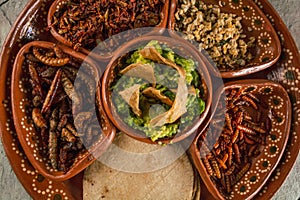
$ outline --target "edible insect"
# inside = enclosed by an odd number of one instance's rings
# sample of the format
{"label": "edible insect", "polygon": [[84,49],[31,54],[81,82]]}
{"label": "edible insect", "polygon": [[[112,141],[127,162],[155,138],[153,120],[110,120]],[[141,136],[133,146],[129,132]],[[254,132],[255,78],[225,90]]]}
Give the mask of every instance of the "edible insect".
{"label": "edible insect", "polygon": [[237,173],[236,177],[236,181],[239,181],[245,174],[249,169],[251,165],[252,164],[248,163]]}
{"label": "edible insect", "polygon": [[58,122],[58,109],[55,109],[52,113],[50,118],[50,122],[49,139],[49,157],[51,164],[54,169],[57,169],[58,165],[57,161],[58,151],[58,140],[57,136],[56,129]]}
{"label": "edible insect", "polygon": [[[266,144],[266,137],[271,128],[271,122],[270,118],[258,113],[262,113],[262,109],[267,109],[261,105],[261,102],[257,95],[253,92],[244,88],[234,88],[225,90],[226,98],[226,105],[220,104],[217,107],[216,113],[223,112],[223,114],[225,109],[225,123],[221,115],[216,114],[212,123],[212,127],[199,137],[198,146],[200,149],[201,158],[207,172],[216,186],[221,190],[221,193],[228,195],[232,190],[232,186],[236,184],[245,174],[251,166],[251,159],[259,155],[261,146]],[[213,147],[210,151],[206,146],[207,137],[211,138],[218,138],[211,141],[214,141]],[[204,160],[201,150],[205,149],[207,157]],[[224,123],[214,123],[218,121]]]}
{"label": "edible insect", "polygon": [[[36,47],[31,48],[29,53],[25,55],[24,65],[28,65],[28,73],[25,78],[28,79],[31,86],[31,90],[32,110],[32,120],[40,137],[39,149],[41,149],[41,156],[46,157],[52,169],[67,172],[79,156],[86,151],[85,147],[82,142],[78,137],[81,136],[74,127],[74,117],[72,111],[72,103],[78,103],[79,99],[76,95],[73,84],[78,72],[78,69],[81,65],[81,60],[69,57],[57,46],[55,46],[51,49]],[[87,89],[91,88],[85,80],[80,83]],[[89,119],[84,120],[80,122],[83,126],[88,126]],[[98,138],[93,137],[89,145],[93,145]],[[66,70],[72,77],[66,76]],[[86,73],[84,79],[89,79]],[[101,105],[97,102],[97,107]],[[97,121],[97,117],[92,119]],[[91,72],[92,75],[97,72]],[[90,67],[87,63],[85,66]],[[82,117],[84,117],[84,112]]]}
{"label": "edible insect", "polygon": [[49,90],[48,92],[42,108],[42,113],[44,113],[48,111],[51,106],[53,101],[55,97],[61,82],[61,78],[62,72],[61,70],[58,70],[53,80]]}
{"label": "edible insect", "polygon": [[66,58],[65,54],[63,52],[60,48],[55,45],[53,49],[55,54],[57,58]]}
{"label": "edible insect", "polygon": [[210,164],[208,159],[206,158],[204,159],[203,160],[204,164],[209,175],[212,176],[213,175],[213,171]]}
{"label": "edible insect", "polygon": [[63,128],[61,134],[61,136],[66,138],[66,141],[71,142],[72,142],[72,143],[76,141],[76,138],[75,137],[69,129],[65,128]]}
{"label": "edible insect", "polygon": [[67,58],[59,58],[47,57],[46,55],[42,55],[39,51],[40,50],[36,47],[33,47],[33,53],[36,58],[41,62],[47,65],[55,67],[60,67],[65,65],[69,62],[69,58],[65,57]]}
{"label": "edible insect", "polygon": [[[72,43],[73,48],[77,50],[81,47],[91,50],[95,48],[101,42],[112,36],[125,31],[129,29],[145,27],[156,26],[161,20],[161,14],[164,4],[164,0],[131,1],[125,0],[95,1],[85,0],[81,0],[80,3],[72,1],[56,10],[52,18],[50,28],[54,28],[58,33],[68,41]],[[113,40],[110,44],[103,42],[102,44],[105,48],[110,50],[113,46],[117,46]]]}
{"label": "edible insect", "polygon": [[47,123],[43,116],[42,115],[41,110],[38,108],[34,108],[32,111],[32,118],[35,125],[40,128],[47,128]]}
{"label": "edible insect", "polygon": [[80,104],[80,100],[76,91],[75,90],[73,85],[69,78],[63,73],[62,76],[62,82],[63,88],[66,93],[68,96],[72,101],[75,105],[79,105]]}
{"label": "edible insect", "polygon": [[212,167],[217,178],[220,179],[221,179],[221,174],[217,161],[214,159],[211,160],[212,166]]}
{"label": "edible insect", "polygon": [[33,89],[34,90],[36,95],[38,95],[42,97],[43,95],[42,87],[41,85],[39,76],[35,68],[32,63],[29,63],[28,67],[29,71],[29,74],[31,78],[31,82]]}

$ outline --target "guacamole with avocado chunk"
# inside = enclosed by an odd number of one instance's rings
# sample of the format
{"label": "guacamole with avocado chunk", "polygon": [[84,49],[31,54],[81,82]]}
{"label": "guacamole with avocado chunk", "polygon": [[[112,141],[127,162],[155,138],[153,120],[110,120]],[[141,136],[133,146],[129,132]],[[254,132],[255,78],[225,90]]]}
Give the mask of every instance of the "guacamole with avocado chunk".
{"label": "guacamole with avocado chunk", "polygon": [[204,93],[203,84],[200,75],[197,70],[197,64],[191,58],[184,58],[178,55],[164,44],[161,44],[156,41],[152,41],[145,46],[137,50],[128,53],[119,59],[117,65],[114,70],[115,75],[115,79],[110,86],[111,94],[111,98],[116,112],[125,123],[134,129],[142,132],[153,141],[167,137],[171,137],[192,125],[195,119],[198,118],[205,109]]}

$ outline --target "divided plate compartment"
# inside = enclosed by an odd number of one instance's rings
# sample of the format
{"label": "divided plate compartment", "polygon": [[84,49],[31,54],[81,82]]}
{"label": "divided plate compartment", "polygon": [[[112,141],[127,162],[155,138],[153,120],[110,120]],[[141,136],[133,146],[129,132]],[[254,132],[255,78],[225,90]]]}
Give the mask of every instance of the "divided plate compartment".
{"label": "divided plate compartment", "polygon": [[11,87],[12,99],[12,107],[14,123],[19,140],[26,155],[31,163],[43,176],[52,180],[60,181],[69,179],[81,172],[101,155],[112,142],[116,132],[114,127],[108,119],[102,108],[100,96],[99,70],[100,68],[89,58],[84,55],[64,46],[57,45],[67,56],[76,58],[86,64],[79,67],[84,67],[89,66],[92,71],[97,73],[94,74],[96,83],[95,89],[95,111],[100,118],[99,129],[101,125],[101,134],[95,142],[83,152],[78,154],[70,168],[66,172],[54,170],[49,162],[48,158],[40,154],[43,150],[41,146],[41,134],[37,130],[33,122],[31,112],[32,108],[31,91],[28,87],[28,78],[29,76],[28,71],[23,63],[25,62],[25,54],[29,52],[32,47],[37,47],[47,49],[51,49],[54,47],[54,43],[39,41],[35,41],[25,45],[19,52],[15,60],[12,77]]}
{"label": "divided plate compartment", "polygon": [[[240,34],[246,34],[245,42],[247,43],[250,37],[255,37],[255,47],[251,47],[249,50],[254,58],[250,61],[246,63],[246,65],[238,69],[225,71],[220,71],[215,67],[215,75],[221,74],[222,78],[234,78],[247,75],[252,74],[256,72],[261,71],[271,66],[276,63],[279,58],[281,54],[281,47],[279,39],[276,32],[268,19],[252,0],[226,0],[218,1],[219,3],[217,5],[215,0],[206,0],[202,1],[207,5],[211,4],[219,7],[222,13],[231,13],[236,15],[242,18],[241,23],[244,31]],[[171,0],[171,9],[170,7],[168,26],[170,35],[176,38],[181,37],[180,35],[185,33],[181,33],[174,31],[176,21],[175,16],[176,11],[177,13],[178,0]],[[198,47],[198,43],[193,40],[194,45]],[[207,54],[209,53],[204,50],[200,50]]]}
{"label": "divided plate compartment", "polygon": [[[148,27],[144,30],[143,28],[131,31],[130,28],[125,34],[121,33],[113,36],[110,38],[105,40],[98,44],[96,48],[92,50],[88,50],[87,48],[83,47],[79,47],[79,51],[92,57],[96,59],[104,60],[109,61],[115,53],[113,48],[121,44],[118,43],[128,40],[133,39],[141,35],[146,35],[152,33],[159,35],[163,34],[164,31],[167,25],[169,9],[170,0],[165,0],[164,4],[161,11],[160,16],[161,21],[154,27],[150,28]],[[70,1],[66,0],[55,0],[52,4],[48,12],[47,19],[47,23],[51,33],[53,37],[61,43],[71,47],[75,45],[72,42],[68,40],[60,34],[58,32],[53,25],[53,17],[57,11],[66,5]],[[111,49],[110,46],[112,43],[114,47]],[[103,46],[106,48],[102,49],[102,47]]]}
{"label": "divided plate compartment", "polygon": [[[271,128],[266,137],[266,144],[261,144],[260,153],[257,157],[250,157],[251,166],[238,182],[237,182],[232,186],[231,193],[226,198],[213,182],[206,168],[202,158],[207,157],[206,151],[203,145],[203,140],[211,141],[208,147],[211,153],[216,140],[207,139],[213,133],[207,132],[213,124],[212,122],[204,132],[196,137],[190,148],[193,161],[200,175],[208,190],[213,196],[216,199],[250,199],[254,197],[264,185],[278,164],[283,154],[289,137],[288,132],[290,130],[291,120],[291,105],[288,94],[282,86],[271,81],[262,79],[255,79],[251,80],[243,80],[227,83],[224,87],[219,89],[215,99],[220,102],[225,98],[224,93],[225,90],[234,89],[238,89],[238,91],[251,91],[251,93],[256,95],[261,101],[259,105],[265,109],[256,111],[263,113],[261,116],[270,117],[271,123]],[[225,113],[217,108],[214,115]],[[216,117],[211,119],[217,121]],[[252,110],[254,116],[256,112]],[[224,118],[224,125],[226,122]],[[220,138],[216,136],[216,139]],[[220,183],[221,179],[218,180]]]}

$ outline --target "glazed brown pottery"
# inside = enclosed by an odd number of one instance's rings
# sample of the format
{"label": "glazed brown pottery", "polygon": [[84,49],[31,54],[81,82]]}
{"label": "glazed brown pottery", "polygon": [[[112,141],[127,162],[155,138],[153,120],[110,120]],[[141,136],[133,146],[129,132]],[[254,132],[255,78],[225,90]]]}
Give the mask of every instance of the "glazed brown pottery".
{"label": "glazed brown pottery", "polygon": [[[220,102],[214,116],[208,129],[196,138],[190,149],[193,160],[200,174],[202,179],[210,193],[217,199],[252,199],[263,186],[270,176],[278,164],[285,149],[289,136],[287,133],[290,128],[291,120],[291,104],[287,93],[282,86],[271,81],[260,79],[246,80],[227,83],[224,88],[219,89],[219,96],[214,98]],[[236,101],[237,105],[242,101],[229,98],[232,90],[238,91],[237,96],[241,94],[243,99],[255,104],[247,106],[236,106],[235,107],[244,111],[235,111],[237,116],[243,112],[241,125],[236,125],[237,121],[232,120],[229,126],[227,119],[221,122],[224,126],[222,133],[216,132],[215,123],[218,123],[218,114],[225,119],[224,112],[220,105],[225,105],[227,112],[231,112],[230,109],[230,101]],[[231,141],[229,146],[222,150],[220,154],[216,156],[217,161],[210,158],[209,152],[213,152],[213,154],[223,148],[221,144],[221,139],[226,137],[223,135],[225,130],[233,128],[233,133],[229,136]],[[231,155],[227,152],[227,148],[233,148],[236,144],[241,155],[237,155],[234,148],[232,156],[225,160],[220,161],[224,154]],[[236,156],[242,156],[238,159],[242,160],[246,157],[249,157],[246,162],[240,161],[241,163],[233,167],[231,163],[236,162]],[[255,141],[249,140],[249,134],[256,134],[254,140],[261,137],[265,139]],[[242,144],[250,145],[250,147],[243,155]],[[220,177],[214,179],[212,173],[220,173]],[[255,147],[257,150],[255,157],[253,154]],[[257,97],[256,100],[251,101],[250,96],[254,98]],[[220,95],[226,91],[226,101],[225,96]],[[256,127],[255,123],[263,124]],[[248,109],[254,105],[255,109]],[[224,162],[225,166],[218,165]],[[216,169],[216,163],[220,168]],[[238,141],[235,145],[233,140]],[[231,113],[230,118],[235,115]],[[249,119],[245,119],[247,114]],[[218,127],[223,127],[219,123]],[[267,125],[268,121],[272,124]],[[226,193],[227,188],[230,192]],[[237,138],[234,138],[237,132]],[[226,184],[234,183],[228,186]],[[231,168],[234,171],[230,172]],[[221,170],[217,172],[214,170]],[[263,128],[269,126],[269,128]]]}
{"label": "glazed brown pottery", "polygon": [[[112,59],[108,65],[106,70],[103,76],[102,87],[102,95],[104,108],[108,115],[111,121],[115,124],[118,129],[132,137],[138,140],[149,143],[162,143],[166,144],[170,143],[174,143],[182,140],[194,133],[204,120],[209,112],[212,99],[212,85],[208,68],[211,68],[210,63],[205,63],[191,45],[185,41],[181,39],[174,39],[170,37],[160,36],[143,36],[125,44],[120,48],[116,51],[116,55]],[[165,44],[177,53],[178,51],[187,58],[191,58],[198,63],[197,69],[201,77],[203,85],[206,89],[205,100],[205,109],[203,113],[199,116],[191,126],[186,128],[178,134],[173,137],[169,138],[163,138],[159,139],[154,142],[142,132],[134,129],[128,126],[120,117],[115,111],[115,107],[112,102],[112,92],[107,88],[110,88],[115,76],[115,68],[118,62],[119,58],[123,56],[129,52],[137,49],[145,45],[152,40],[156,40],[160,43]]]}
{"label": "glazed brown pottery", "polygon": [[[11,88],[11,84],[13,64],[17,54],[22,47],[29,42],[35,40],[42,40],[57,43],[57,40],[47,31],[48,25],[46,20],[48,11],[53,1],[47,1],[41,0],[35,1],[31,0],[26,6],[12,27],[11,30],[4,43],[1,54],[0,82],[1,88],[0,98],[3,106],[0,107],[0,112],[1,116],[0,125],[1,130],[0,135],[4,150],[7,156],[13,170],[19,180],[29,194],[34,199],[82,199],[82,184],[83,174],[82,172],[72,178],[65,181],[53,181],[43,177],[38,170],[33,167],[18,139],[12,113],[12,106],[11,101],[12,97]],[[238,2],[243,5],[255,3],[271,23],[279,38],[282,49],[280,58],[275,62],[273,66],[254,74],[250,74],[245,77],[249,79],[261,78],[275,81],[286,89],[290,97],[294,111],[291,119],[293,126],[288,130],[283,134],[289,135],[289,139],[284,153],[275,170],[258,192],[253,198],[260,200],[271,199],[272,197],[284,182],[296,161],[299,152],[300,144],[300,130],[298,113],[300,108],[299,99],[299,77],[300,55],[292,36],[277,12],[267,0],[247,1],[239,1],[233,0],[231,4]],[[208,190],[202,180],[201,182],[201,199],[211,200],[215,199]],[[253,13],[252,10],[249,14]]]}
{"label": "glazed brown pottery", "polygon": [[[16,58],[13,70],[12,81],[12,109],[14,122],[19,140],[27,156],[31,163],[43,176],[52,180],[60,181],[68,179],[78,174],[97,159],[102,154],[112,141],[115,135],[116,131],[106,117],[105,113],[103,112],[100,97],[99,86],[96,86],[96,102],[99,114],[102,120],[101,124],[102,128],[102,135],[98,137],[98,140],[93,142],[92,146],[87,149],[83,152],[78,154],[70,168],[65,172],[53,169],[46,156],[41,154],[42,151],[43,137],[36,127],[35,121],[31,111],[33,103],[31,95],[31,90],[28,86],[28,80],[29,76],[28,71],[25,67],[25,62],[28,62],[27,54],[34,47],[45,49],[53,49],[54,43],[40,41],[36,41],[27,44],[20,50]],[[85,62],[96,72],[94,75],[97,81],[99,76],[97,65],[89,58],[84,55],[64,46],[57,45],[63,52],[65,54],[69,56]],[[51,117],[50,119],[50,127],[51,125]]]}
{"label": "glazed brown pottery", "polygon": [[[253,1],[247,0],[241,0],[233,1],[229,0],[219,1],[223,3],[215,4],[217,2],[213,0],[202,1],[207,5],[211,4],[219,7],[221,12],[234,14],[242,18],[241,24],[243,28],[243,32],[246,36],[245,41],[247,41],[252,37],[256,38],[255,47],[250,48],[249,50],[253,55],[255,57],[244,66],[237,69],[230,69],[230,67],[225,71],[220,71],[222,78],[233,78],[248,75],[265,69],[273,65],[278,60],[281,53],[281,47],[280,42],[276,33],[272,25],[268,19],[264,14],[256,5]],[[180,37],[180,31],[174,31],[176,22],[175,15],[178,8],[182,4],[178,5],[178,0],[171,0],[171,6],[169,14],[168,28],[171,35],[176,38]],[[219,70],[214,72],[218,74]]]}
{"label": "glazed brown pottery", "polygon": [[[47,19],[48,27],[50,27],[50,31],[54,38],[60,42],[68,46],[74,46],[74,44],[70,41],[69,41],[60,34],[58,32],[53,25],[53,17],[57,11],[58,10],[65,5],[68,1],[64,0],[55,0],[49,9]],[[150,32],[155,32],[158,34],[162,34],[162,33],[166,27],[168,18],[169,6],[169,0],[165,0],[165,3],[163,7],[160,15],[160,19],[161,19],[160,23],[156,25],[153,29],[148,28]],[[109,50],[109,52],[103,52],[99,53],[95,50],[91,51],[83,47],[79,47],[79,51],[80,51],[85,54],[88,54],[94,58],[102,60],[109,60],[112,56],[114,54],[113,50]],[[113,36],[112,40],[107,40],[107,44],[114,41],[111,41],[117,39]],[[132,36],[127,36],[126,34],[126,37],[132,38]],[[129,34],[133,34],[130,31]],[[148,34],[143,32],[142,34]],[[122,38],[125,35],[121,35]],[[105,44],[103,43],[103,45],[107,45]],[[120,10],[122,9],[121,7]]]}

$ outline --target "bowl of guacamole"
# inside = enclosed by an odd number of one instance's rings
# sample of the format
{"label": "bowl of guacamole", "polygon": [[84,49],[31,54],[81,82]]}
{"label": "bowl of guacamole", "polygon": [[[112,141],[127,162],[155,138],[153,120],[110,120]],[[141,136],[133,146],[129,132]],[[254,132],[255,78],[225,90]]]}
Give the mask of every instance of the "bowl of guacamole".
{"label": "bowl of guacamole", "polygon": [[195,132],[203,122],[209,111],[212,98],[212,83],[205,62],[203,62],[197,51],[190,44],[185,41],[163,36],[142,36],[120,47],[108,65],[103,77],[101,90],[104,107],[110,119],[119,130],[134,138],[144,142],[153,143],[162,143],[166,144],[181,141]]}

